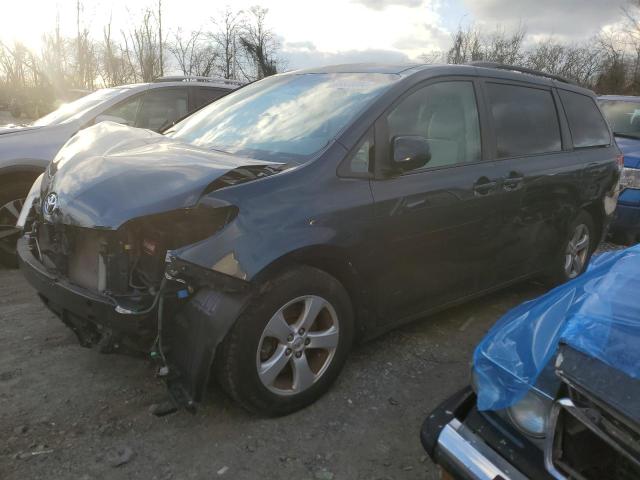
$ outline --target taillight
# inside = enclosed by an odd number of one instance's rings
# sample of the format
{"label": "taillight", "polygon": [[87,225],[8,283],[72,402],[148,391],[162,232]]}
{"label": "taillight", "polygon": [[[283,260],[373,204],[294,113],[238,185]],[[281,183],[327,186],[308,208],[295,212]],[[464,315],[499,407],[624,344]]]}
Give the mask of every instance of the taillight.
{"label": "taillight", "polygon": [[620,169],[621,167],[621,170],[624,166],[624,155],[620,154],[619,153],[616,157],[617,162]]}

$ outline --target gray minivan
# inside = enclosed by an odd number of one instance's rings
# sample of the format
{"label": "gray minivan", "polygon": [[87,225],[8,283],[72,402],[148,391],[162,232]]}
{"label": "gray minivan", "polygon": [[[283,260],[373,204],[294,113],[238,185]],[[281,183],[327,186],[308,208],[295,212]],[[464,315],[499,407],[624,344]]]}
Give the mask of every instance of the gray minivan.
{"label": "gray minivan", "polygon": [[226,391],[248,409],[271,415],[293,412],[318,398],[338,375],[353,344],[425,315],[527,278],[544,275],[559,283],[582,274],[616,207],[620,154],[592,92],[563,80],[508,66],[356,65],[325,67],[271,76],[237,90],[186,118],[160,135],[105,122],[82,131],[62,149],[29,195],[18,251],[23,272],[48,307],[76,333],[81,344],[112,352],[128,338],[161,361],[167,380],[188,404],[200,401],[213,371]]}

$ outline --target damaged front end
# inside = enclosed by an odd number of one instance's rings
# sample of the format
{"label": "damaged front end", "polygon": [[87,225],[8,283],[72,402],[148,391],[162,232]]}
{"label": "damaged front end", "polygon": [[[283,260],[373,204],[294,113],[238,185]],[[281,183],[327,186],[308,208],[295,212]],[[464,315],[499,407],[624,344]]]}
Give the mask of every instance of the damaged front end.
{"label": "damaged front end", "polygon": [[[214,270],[211,265],[198,265],[181,259],[180,253],[214,236],[236,218],[238,210],[234,205],[204,197],[215,190],[264,177],[283,170],[277,163],[239,165],[239,160],[181,146],[158,135],[117,126],[107,127],[100,137],[130,135],[129,146],[97,152],[95,148],[84,151],[77,148],[70,156],[68,147],[62,150],[62,161],[57,159],[30,193],[27,209],[22,218],[24,233],[17,245],[22,270],[47,307],[72,329],[84,347],[97,347],[101,352],[143,351],[159,362],[159,373],[166,378],[172,397],[190,407],[203,398],[216,349],[237,317],[249,293],[250,284],[239,275],[234,276],[224,273],[228,265]],[[154,152],[166,158],[181,157],[174,162],[155,158],[159,165],[142,168]],[[103,175],[79,182],[87,168],[96,168],[96,162]],[[79,136],[96,134],[92,128]],[[149,203],[149,196],[159,201]],[[146,180],[156,178],[152,185]]]}

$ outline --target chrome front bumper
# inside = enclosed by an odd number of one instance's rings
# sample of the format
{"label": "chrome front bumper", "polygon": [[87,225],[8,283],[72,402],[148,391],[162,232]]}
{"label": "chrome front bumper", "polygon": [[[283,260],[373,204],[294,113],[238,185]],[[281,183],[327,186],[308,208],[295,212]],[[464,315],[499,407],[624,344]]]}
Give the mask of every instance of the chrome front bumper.
{"label": "chrome front bumper", "polygon": [[455,418],[445,425],[438,438],[435,453],[438,463],[457,478],[479,480],[526,480],[527,478],[498,453],[489,446],[477,435]]}

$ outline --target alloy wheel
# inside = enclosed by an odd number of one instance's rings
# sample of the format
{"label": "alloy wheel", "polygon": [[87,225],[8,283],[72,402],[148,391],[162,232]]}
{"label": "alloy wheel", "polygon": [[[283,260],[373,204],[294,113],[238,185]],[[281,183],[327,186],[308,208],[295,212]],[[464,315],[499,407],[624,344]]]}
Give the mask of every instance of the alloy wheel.
{"label": "alloy wheel", "polygon": [[308,389],[322,377],[332,362],[339,342],[339,320],[334,308],[327,300],[315,295],[307,295],[292,300],[279,309],[268,322],[262,334],[257,350],[257,371],[262,384],[272,392],[281,395],[289,395],[298,394]]}
{"label": "alloy wheel", "polygon": [[565,273],[570,280],[578,276],[584,269],[588,256],[590,245],[590,241],[589,230],[587,226],[583,224],[579,224],[575,229],[567,245],[565,252],[565,262],[564,269]]}
{"label": "alloy wheel", "polygon": [[24,199],[20,198],[20,199],[11,200],[0,207],[0,250],[11,255],[15,254],[16,250],[16,236],[20,230],[16,227],[16,223],[19,217],[22,207],[24,203]]}

